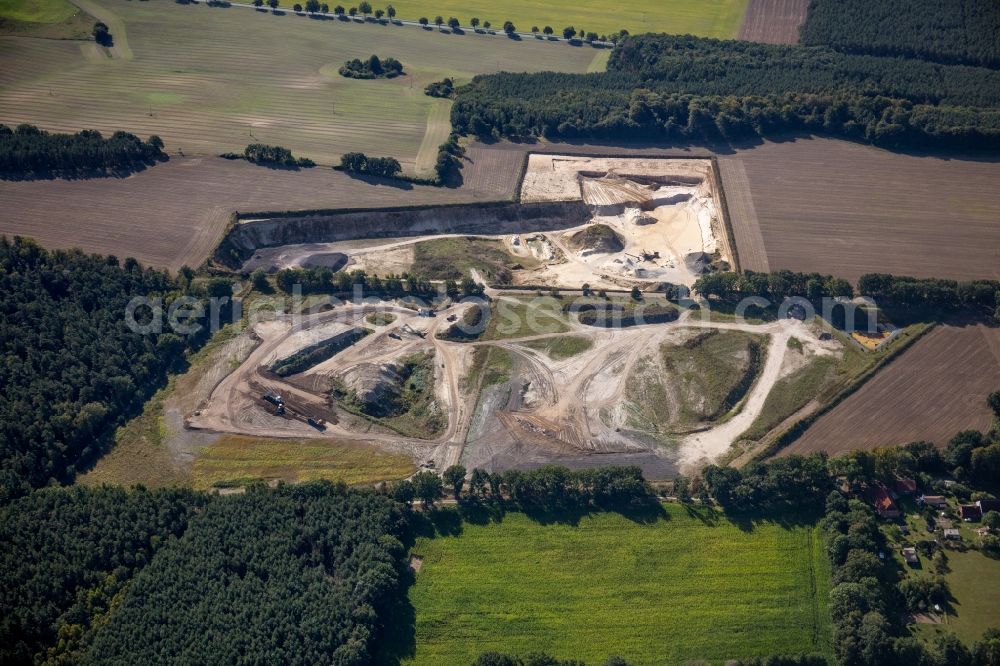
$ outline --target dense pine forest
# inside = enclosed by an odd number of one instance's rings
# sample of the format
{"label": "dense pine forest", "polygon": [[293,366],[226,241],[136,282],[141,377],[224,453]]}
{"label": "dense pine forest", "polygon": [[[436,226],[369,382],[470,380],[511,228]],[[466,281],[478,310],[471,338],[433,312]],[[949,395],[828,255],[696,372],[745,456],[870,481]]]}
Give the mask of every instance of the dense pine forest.
{"label": "dense pine forest", "polygon": [[802,43],[812,45],[826,44],[840,50],[878,55],[900,55],[950,64],[969,64],[1000,68],[1000,7],[995,0],[952,0],[948,2],[923,0],[812,0],[801,34]]}
{"label": "dense pine forest", "polygon": [[847,54],[825,47],[782,46],[681,36],[647,35],[627,39],[612,53],[607,72],[594,74],[500,74],[480,76],[458,91],[451,118],[456,131],[485,138],[518,137],[735,141],[790,132],[819,132],[895,147],[941,145],[985,148],[1000,145],[1000,72],[988,68],[941,64],[902,58]]}
{"label": "dense pine forest", "polygon": [[399,577],[404,569],[404,548],[399,538],[404,527],[399,506],[389,498],[370,491],[350,491],[326,482],[274,489],[253,488],[244,495],[214,499],[194,521],[182,537],[161,552],[134,580],[109,621],[96,631],[85,664],[191,663],[330,664],[341,666],[371,663],[370,647],[384,617],[380,614],[400,593]]}
{"label": "dense pine forest", "polygon": [[[0,501],[23,494],[30,488],[73,479],[78,466],[88,464],[104,452],[116,427],[139,411],[147,398],[165,382],[168,370],[182,369],[186,352],[204,343],[208,327],[182,337],[164,327],[162,333],[137,334],[127,327],[126,308],[133,296],[162,296],[164,309],[189,290],[164,272],[142,268],[135,260],[87,255],[79,251],[46,251],[29,240],[0,238],[0,466]],[[223,292],[227,284],[213,286]]]}
{"label": "dense pine forest", "polygon": [[86,489],[78,487],[69,489],[41,489],[0,509],[0,568],[0,664],[31,664],[35,654],[53,660],[78,662],[85,639],[96,621],[109,611],[115,596],[121,592],[131,579],[162,548],[184,532],[191,517],[206,503],[208,497],[186,490],[145,491],[116,488]]}
{"label": "dense pine forest", "polygon": [[26,179],[57,176],[62,177],[75,177],[109,175],[126,175],[166,159],[162,140],[154,135],[144,142],[135,135],[120,131],[116,132],[109,138],[105,138],[97,131],[85,130],[75,134],[49,133],[31,125],[23,124],[14,129],[0,124],[0,178],[13,179]]}
{"label": "dense pine forest", "polygon": [[0,627],[0,664],[56,663],[258,663],[359,665],[369,663],[372,640],[385,618],[384,608],[400,596],[399,576],[404,569],[401,535],[405,526],[400,506],[386,496],[325,483],[271,489],[257,487],[240,496],[218,497],[182,490],[145,491],[114,488],[41,489],[0,509]]}

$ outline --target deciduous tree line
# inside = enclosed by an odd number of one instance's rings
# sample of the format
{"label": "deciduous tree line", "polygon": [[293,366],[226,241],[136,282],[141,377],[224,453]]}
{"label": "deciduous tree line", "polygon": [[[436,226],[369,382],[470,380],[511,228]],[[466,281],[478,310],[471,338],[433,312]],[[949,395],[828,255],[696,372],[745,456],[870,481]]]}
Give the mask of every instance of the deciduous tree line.
{"label": "deciduous tree line", "polygon": [[391,274],[385,276],[369,275],[362,270],[335,272],[325,267],[311,268],[283,269],[276,274],[276,283],[279,289],[287,293],[293,293],[297,286],[303,294],[316,293],[332,293],[351,296],[357,288],[365,296],[376,296],[397,297],[410,295],[427,297],[443,292],[452,297],[482,295],[484,287],[467,277],[458,282],[448,279],[439,286],[422,277],[407,273],[399,275]]}
{"label": "deciduous tree line", "polygon": [[163,144],[159,137],[154,135],[144,142],[134,135],[119,131],[106,139],[96,130],[84,130],[75,134],[50,133],[28,124],[19,125],[14,129],[0,123],[0,178],[33,178],[53,176],[75,176],[125,174],[140,170],[168,157],[162,150]]}
{"label": "deciduous tree line", "polygon": [[539,508],[554,510],[592,506],[609,508],[643,504],[655,500],[655,495],[638,467],[601,467],[574,471],[558,465],[546,465],[534,470],[507,470],[503,472],[490,472],[477,468],[473,469],[466,486],[466,469],[458,464],[445,470],[442,477],[428,471],[418,473],[412,479],[396,483],[389,490],[399,501],[410,502],[417,498],[426,506],[434,505],[445,489],[455,498],[478,502],[490,502],[512,507]]}

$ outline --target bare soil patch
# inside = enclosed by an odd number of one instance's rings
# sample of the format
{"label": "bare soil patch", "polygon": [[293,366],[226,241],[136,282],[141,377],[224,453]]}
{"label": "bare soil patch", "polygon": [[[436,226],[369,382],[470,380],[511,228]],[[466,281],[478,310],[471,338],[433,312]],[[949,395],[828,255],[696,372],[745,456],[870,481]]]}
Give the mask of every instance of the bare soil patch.
{"label": "bare soil patch", "polygon": [[[724,181],[741,258],[744,268],[789,269],[833,274],[853,281],[866,272],[876,272],[967,280],[1000,278],[1000,187],[1000,165],[999,161],[907,155],[831,139],[806,139],[765,145],[720,158],[720,165],[735,159],[743,164],[766,255],[767,264],[751,259],[760,253],[752,234],[755,223],[746,210],[733,205],[737,183]],[[749,231],[741,236],[741,226]]]}
{"label": "bare soil patch", "polygon": [[233,212],[240,210],[285,210],[473,201],[477,195],[468,190],[417,186],[402,187],[359,180],[329,169],[317,168],[298,171],[271,170],[244,162],[210,158],[175,158],[125,179],[53,180],[23,182],[0,181],[0,234],[31,236],[47,247],[61,248],[80,247],[86,251],[134,257],[144,264],[174,270],[183,265],[198,266],[209,256],[223,234]]}
{"label": "bare soil patch", "polygon": [[995,390],[1000,371],[1000,328],[977,324],[943,325],[926,335],[835,408],[821,417],[797,440],[783,450],[780,455],[824,451],[833,454],[854,450],[905,444],[912,441],[930,441],[942,447],[961,429],[987,430],[992,422],[992,415],[986,404],[986,395]]}
{"label": "bare soil patch", "polygon": [[749,0],[745,15],[737,39],[776,44],[794,44],[799,42],[799,29],[805,19],[808,10],[809,0]]}

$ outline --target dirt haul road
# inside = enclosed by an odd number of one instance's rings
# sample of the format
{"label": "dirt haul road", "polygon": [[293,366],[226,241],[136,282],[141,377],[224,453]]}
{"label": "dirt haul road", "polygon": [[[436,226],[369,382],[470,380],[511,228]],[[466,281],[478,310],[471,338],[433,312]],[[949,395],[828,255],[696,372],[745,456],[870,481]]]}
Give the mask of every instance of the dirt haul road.
{"label": "dirt haul road", "polygon": [[[685,313],[674,323],[642,325],[619,330],[595,328],[567,319],[569,332],[472,343],[449,342],[436,338],[451,313],[459,316],[465,306],[452,306],[433,318],[422,317],[408,308],[382,304],[345,307],[293,321],[288,317],[257,323],[252,329],[262,342],[243,363],[220,382],[207,401],[185,420],[188,427],[211,432],[229,432],[262,437],[334,438],[368,442],[406,452],[418,460],[434,459],[438,470],[459,462],[477,462],[477,438],[469,433],[480,395],[480,387],[463,388],[475,346],[490,345],[508,350],[517,361],[517,403],[504,404],[495,416],[507,432],[489,445],[494,452],[504,452],[503,436],[510,436],[514,448],[531,445],[533,459],[544,459],[548,451],[555,461],[570,456],[595,456],[595,463],[613,455],[624,461],[630,456],[660,457],[678,466],[698,465],[718,457],[759,414],[766,397],[780,376],[788,339],[793,335],[810,346],[836,345],[819,341],[810,327],[791,319],[761,325],[703,321]],[[654,446],[609,422],[605,412],[620,405],[638,359],[684,331],[714,328],[770,335],[770,342],[765,365],[738,413],[720,425],[681,439],[676,449]],[[330,379],[361,363],[379,364],[420,351],[434,352],[435,393],[439,407],[448,419],[444,433],[433,439],[406,437],[357,418],[346,418],[328,399]],[[303,373],[283,379],[266,370],[270,364],[341,330],[364,325],[364,317],[377,309],[397,316],[395,321]],[[558,361],[524,343],[566,335],[585,337],[593,343],[589,351]],[[266,391],[281,394],[303,419],[278,418],[260,396]],[[304,422],[305,414],[325,418],[329,423],[322,432]],[[405,331],[420,331],[423,337]]]}

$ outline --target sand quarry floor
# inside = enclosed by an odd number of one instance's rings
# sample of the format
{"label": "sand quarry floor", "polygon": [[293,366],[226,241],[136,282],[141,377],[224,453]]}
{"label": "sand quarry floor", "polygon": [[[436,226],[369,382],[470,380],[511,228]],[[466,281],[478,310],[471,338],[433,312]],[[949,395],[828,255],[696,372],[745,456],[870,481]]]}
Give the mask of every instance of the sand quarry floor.
{"label": "sand quarry floor", "polygon": [[[786,357],[789,337],[794,336],[815,354],[838,354],[839,342],[819,340],[817,327],[792,319],[757,325],[703,320],[703,313],[687,310],[676,322],[617,329],[594,328],[568,319],[568,331],[470,343],[445,341],[435,337],[469,304],[448,304],[429,318],[393,302],[342,304],[329,311],[302,316],[278,315],[247,327],[241,335],[257,344],[236,368],[229,361],[211,395],[185,415],[185,427],[203,433],[235,433],[260,437],[328,438],[359,441],[411,455],[415,461],[442,469],[457,462],[489,469],[528,468],[552,462],[575,467],[608,464],[638,464],[653,478],[660,478],[716,460],[758,416],[774,383],[798,369]],[[766,355],[754,383],[741,404],[718,425],[665,441],[628,428],[619,415],[628,411],[626,385],[635,378],[637,364],[657,353],[662,344],[679,344],[695,332],[711,328],[759,333],[766,336]],[[408,437],[343,410],[329,395],[334,379],[360,364],[381,364],[418,352],[434,354],[434,404],[448,420],[446,430],[432,439]],[[373,332],[331,358],[300,373],[283,378],[268,371],[273,362],[355,326],[369,327]],[[469,375],[475,348],[489,345],[507,351],[513,364],[505,381],[484,387]],[[589,339],[590,348],[569,358],[555,359],[537,348],[537,342],[568,335]],[[375,311],[392,313],[396,319],[386,326],[373,326],[365,317]],[[288,408],[284,415],[276,415],[274,406],[262,399],[265,393],[281,394]],[[309,424],[308,418],[325,420],[322,430]]]}
{"label": "sand quarry floor", "polygon": [[[582,200],[591,206],[592,218],[584,225],[556,232],[474,236],[502,241],[513,264],[527,257],[530,268],[513,270],[513,284],[578,289],[587,283],[592,289],[652,288],[663,282],[692,286],[707,258],[731,262],[723,237],[719,206],[712,186],[711,161],[700,159],[617,159],[531,154],[522,190],[523,202]],[[326,243],[312,243],[260,249],[242,266],[246,272],[261,268],[273,270],[323,264],[333,257],[345,257],[345,269],[380,274],[406,272],[414,263],[414,246],[422,241],[459,235],[442,234],[390,239],[363,239]],[[592,224],[611,228],[621,240],[622,249],[615,251],[575,244],[571,239]]]}

